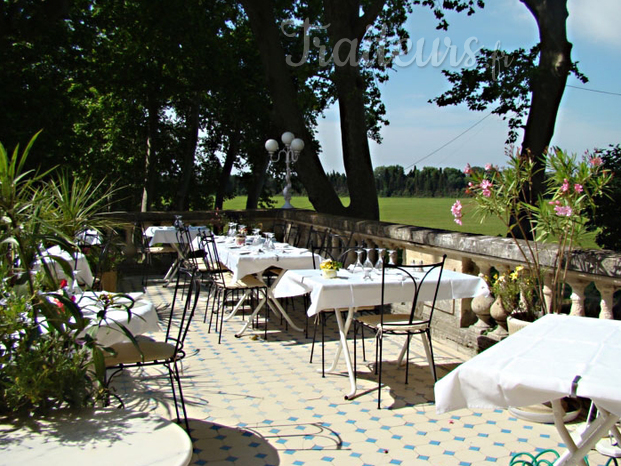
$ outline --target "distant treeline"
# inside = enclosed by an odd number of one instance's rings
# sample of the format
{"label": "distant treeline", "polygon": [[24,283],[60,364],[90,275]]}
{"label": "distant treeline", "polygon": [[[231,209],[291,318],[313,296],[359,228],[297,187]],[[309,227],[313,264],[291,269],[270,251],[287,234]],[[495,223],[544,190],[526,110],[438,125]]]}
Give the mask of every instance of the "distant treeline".
{"label": "distant treeline", "polygon": [[[425,167],[421,169],[415,167],[406,174],[403,167],[396,165],[392,166],[382,166],[375,168],[374,173],[376,186],[379,197],[452,197],[462,195],[466,186],[466,175],[460,170],[453,168],[445,168]],[[339,196],[349,196],[345,174],[334,172],[330,172],[327,176]],[[234,195],[246,195],[246,190],[241,178],[237,176],[231,177],[230,193]],[[306,195],[306,191],[294,177],[292,181],[293,190],[296,195]],[[269,180],[266,187],[277,192],[281,191],[280,182],[273,180]]]}

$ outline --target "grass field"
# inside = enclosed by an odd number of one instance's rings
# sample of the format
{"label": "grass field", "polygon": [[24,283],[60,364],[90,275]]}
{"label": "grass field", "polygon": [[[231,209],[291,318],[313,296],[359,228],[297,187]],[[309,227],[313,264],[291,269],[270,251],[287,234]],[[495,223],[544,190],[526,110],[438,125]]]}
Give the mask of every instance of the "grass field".
{"label": "grass field", "polygon": [[[504,235],[505,231],[500,221],[493,219],[489,219],[483,224],[471,214],[472,209],[468,208],[469,199],[461,199],[464,209],[463,227],[461,227],[454,222],[450,210],[455,198],[379,198],[380,210],[380,220],[387,222],[471,233],[475,233],[495,236]],[[241,210],[245,208],[246,197],[237,197],[224,203],[224,209]],[[293,197],[291,203],[296,208],[314,210],[307,197]],[[275,196],[276,206],[279,207],[284,203],[283,196]],[[349,198],[342,198],[343,205],[349,205]]]}

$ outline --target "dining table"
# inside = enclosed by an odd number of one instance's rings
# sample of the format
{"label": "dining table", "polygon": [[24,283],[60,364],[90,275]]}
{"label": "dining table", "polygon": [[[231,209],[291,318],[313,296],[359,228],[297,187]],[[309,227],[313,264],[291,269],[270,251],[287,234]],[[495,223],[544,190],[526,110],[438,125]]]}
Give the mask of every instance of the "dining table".
{"label": "dining table", "polygon": [[[269,269],[276,272],[274,279],[267,289],[266,296],[262,298],[254,309],[250,318],[245,321],[241,329],[236,335],[238,337],[242,336],[254,318],[264,305],[268,305],[275,312],[281,315],[295,331],[304,331],[292,321],[286,310],[274,296],[273,291],[278,284],[285,270],[291,270],[308,268],[321,261],[321,257],[307,249],[292,246],[287,243],[272,241],[272,246],[268,246],[263,242],[250,239],[247,244],[239,245],[227,237],[216,237],[219,259],[233,273],[233,280],[238,280],[247,275],[253,274],[263,281],[265,272]],[[247,291],[241,298],[233,309],[223,320],[229,320],[233,317],[245,299],[250,295]]]}
{"label": "dining table", "polygon": [[96,409],[86,408],[84,409],[64,409],[53,411],[45,415],[22,417],[4,418],[0,420],[0,465],[16,465],[43,466],[63,464],[69,465],[88,464],[92,466],[109,466],[115,464],[141,466],[185,466],[190,463],[193,451],[192,442],[185,430],[177,424],[152,413],[139,412],[126,409]]}
{"label": "dining table", "polygon": [[[74,278],[81,284],[91,287],[94,281],[94,277],[87,259],[84,253],[75,251],[77,252],[70,253],[57,245],[46,249],[33,265],[33,270],[38,271],[44,267],[43,263],[48,266],[57,279],[65,279],[70,281]],[[73,277],[67,275],[59,262],[56,258],[60,259],[69,265],[73,273]]]}
{"label": "dining table", "polygon": [[[84,317],[91,319],[91,327],[96,327],[96,331],[93,336],[101,346],[110,346],[114,344],[130,341],[122,328],[126,329],[134,336],[142,335],[147,333],[160,331],[159,320],[154,304],[150,301],[145,299],[143,292],[133,292],[124,294],[107,292],[87,292],[76,296],[76,302],[81,309]],[[99,321],[96,316],[104,309],[104,302],[110,303],[106,309],[105,318]]]}
{"label": "dining table", "polygon": [[[605,434],[616,429],[615,424],[621,417],[621,369],[619,365],[619,355],[621,351],[621,321],[557,314],[547,314],[462,364],[436,383],[434,388],[436,412],[443,413],[464,408],[479,409],[492,409],[527,406],[551,401],[554,414],[554,424],[567,449],[559,457],[553,465],[585,464],[583,459]],[[565,397],[580,397],[591,399],[599,414],[595,420],[587,424],[586,428],[571,435],[563,421],[564,411],[560,400]]]}
{"label": "dining table", "polygon": [[[375,271],[365,278],[365,274],[359,269],[339,269],[335,278],[323,277],[322,271],[317,269],[287,270],[273,289],[273,295],[276,299],[310,293],[310,304],[306,312],[310,318],[320,312],[331,311],[335,312],[339,335],[339,342],[333,362],[327,371],[331,372],[335,370],[342,354],[344,357],[350,383],[350,391],[345,395],[345,399],[352,399],[357,391],[355,376],[347,342],[347,335],[357,308],[382,304],[381,297],[382,278],[380,272]],[[489,288],[481,277],[444,269],[441,276],[437,300],[453,300],[489,295]],[[393,269],[387,270],[384,303],[395,303],[412,301],[412,283]],[[436,282],[431,275],[420,289],[419,301],[432,300]],[[398,359],[403,357],[403,349]],[[346,319],[342,317],[346,311]]]}

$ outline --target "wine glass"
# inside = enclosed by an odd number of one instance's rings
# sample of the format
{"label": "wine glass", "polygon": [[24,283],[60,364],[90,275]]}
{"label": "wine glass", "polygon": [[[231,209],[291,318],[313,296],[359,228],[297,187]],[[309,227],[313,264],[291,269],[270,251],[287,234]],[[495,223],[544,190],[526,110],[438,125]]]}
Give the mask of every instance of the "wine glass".
{"label": "wine glass", "polygon": [[274,249],[274,242],[273,244],[274,233],[270,232],[265,232],[264,235],[266,236],[266,240],[264,246],[264,247],[266,250],[270,250]]}
{"label": "wine glass", "polygon": [[229,226],[227,234],[227,237],[233,238],[232,237],[236,236],[237,230],[237,223],[233,222],[229,222]]}
{"label": "wine glass", "polygon": [[373,264],[370,257],[370,252],[374,249],[372,248],[365,248],[366,254],[366,258],[363,264],[364,279],[371,279],[371,278],[370,274],[373,269]]}
{"label": "wine glass", "polygon": [[384,248],[379,248],[377,249],[378,253],[378,257],[376,263],[374,267],[375,272],[381,276],[382,275],[382,271],[384,267],[383,255],[385,250]]}
{"label": "wine glass", "polygon": [[390,265],[396,265],[395,261],[394,260],[394,255],[396,252],[396,251],[391,249],[387,251],[388,255],[389,262],[387,263]]}
{"label": "wine glass", "polygon": [[359,267],[362,271],[363,268],[363,265],[361,259],[363,251],[360,249],[355,250],[357,257],[355,264],[353,265],[352,272],[353,274]]}

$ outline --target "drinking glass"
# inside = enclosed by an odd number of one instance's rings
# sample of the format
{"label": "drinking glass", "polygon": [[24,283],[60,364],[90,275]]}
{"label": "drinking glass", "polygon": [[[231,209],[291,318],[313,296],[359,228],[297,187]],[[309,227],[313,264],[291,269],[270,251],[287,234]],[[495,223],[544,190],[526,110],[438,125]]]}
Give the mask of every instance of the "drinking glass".
{"label": "drinking glass", "polygon": [[237,230],[237,223],[233,222],[229,222],[229,226],[227,234],[228,237],[232,237],[236,236]]}
{"label": "drinking glass", "polygon": [[266,250],[270,250],[274,249],[274,242],[273,244],[274,233],[270,232],[265,232],[264,235],[266,236],[266,240],[264,246],[264,247]]}
{"label": "drinking glass", "polygon": [[356,271],[359,267],[362,271],[363,268],[363,265],[361,259],[363,251],[360,249],[359,249],[355,251],[357,255],[357,258],[352,270],[352,273],[356,272]]}
{"label": "drinking glass", "polygon": [[383,256],[385,249],[383,248],[379,248],[377,249],[378,253],[378,258],[374,267],[375,272],[381,276],[384,265]]}
{"label": "drinking glass", "polygon": [[370,274],[373,269],[373,264],[370,257],[370,252],[374,249],[372,248],[365,248],[366,254],[366,258],[363,264],[364,279],[371,279],[371,278]]}
{"label": "drinking glass", "polygon": [[394,260],[394,254],[397,252],[394,250],[388,250],[388,257],[389,261],[388,264],[391,265],[396,265],[395,261]]}

